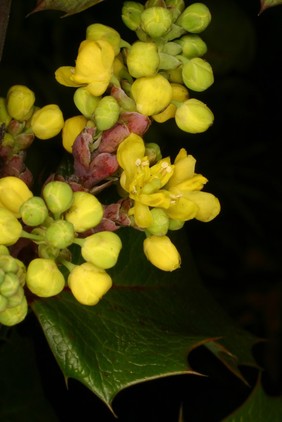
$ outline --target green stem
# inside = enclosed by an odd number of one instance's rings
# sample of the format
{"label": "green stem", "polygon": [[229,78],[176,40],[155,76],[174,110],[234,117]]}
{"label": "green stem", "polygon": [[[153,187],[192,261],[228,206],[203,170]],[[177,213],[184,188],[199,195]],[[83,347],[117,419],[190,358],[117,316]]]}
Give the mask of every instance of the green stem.
{"label": "green stem", "polygon": [[82,247],[85,241],[85,239],[81,238],[74,238],[73,243],[74,243],[80,246],[81,247]]}
{"label": "green stem", "polygon": [[44,241],[44,237],[40,235],[38,235],[31,233],[27,232],[24,230],[22,230],[21,235],[21,237],[29,239],[36,241]]}
{"label": "green stem", "polygon": [[76,266],[76,265],[62,258],[60,259],[60,263],[64,265],[69,271],[70,273]]}

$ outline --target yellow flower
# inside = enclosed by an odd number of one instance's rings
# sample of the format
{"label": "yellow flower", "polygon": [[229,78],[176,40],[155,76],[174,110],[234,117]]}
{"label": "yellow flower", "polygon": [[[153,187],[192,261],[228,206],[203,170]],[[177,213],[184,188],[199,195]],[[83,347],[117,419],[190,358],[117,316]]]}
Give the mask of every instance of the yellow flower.
{"label": "yellow flower", "polygon": [[105,92],[110,82],[113,70],[113,63],[115,56],[114,49],[110,43],[104,40],[93,41],[91,40],[84,40],[80,45],[75,67],[67,66],[60,67],[55,73],[56,80],[63,85],[73,87],[87,86],[87,88],[92,95],[99,96]]}

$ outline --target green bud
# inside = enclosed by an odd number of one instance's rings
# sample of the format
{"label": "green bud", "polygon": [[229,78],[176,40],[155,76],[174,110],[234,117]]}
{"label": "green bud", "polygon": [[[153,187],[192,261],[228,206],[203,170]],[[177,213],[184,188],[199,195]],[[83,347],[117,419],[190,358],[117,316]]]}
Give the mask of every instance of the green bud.
{"label": "green bud", "polygon": [[126,60],[129,73],[135,78],[139,78],[143,76],[152,76],[157,72],[160,60],[157,47],[155,43],[151,42],[147,42],[137,41],[128,49]]}
{"label": "green bud", "polygon": [[2,311],[3,312],[7,307],[8,301],[8,299],[7,298],[1,295],[0,296],[0,316]]}
{"label": "green bud", "polygon": [[151,215],[153,219],[152,224],[148,227],[146,228],[146,232],[147,232],[151,235],[162,236],[166,235],[169,225],[169,219],[164,209],[158,208],[153,208],[151,211]]}
{"label": "green bud", "polygon": [[181,62],[177,57],[161,52],[159,54],[160,63],[159,64],[159,69],[164,70],[169,70],[178,68],[181,64]]}
{"label": "green bud", "polygon": [[172,16],[173,22],[177,21],[176,20],[183,11],[185,8],[185,1],[183,0],[165,0],[166,5]]}
{"label": "green bud", "polygon": [[74,296],[81,304],[91,306],[96,305],[100,300],[105,293],[110,289],[112,285],[112,281],[110,276],[104,269],[98,268],[90,262],[87,262],[75,267],[70,273],[68,277],[68,285]]}
{"label": "green bud", "polygon": [[60,251],[59,249],[48,244],[43,243],[38,245],[38,256],[41,258],[45,258],[55,260],[58,256]]}
{"label": "green bud", "polygon": [[45,234],[45,238],[49,245],[55,248],[62,249],[66,248],[72,244],[75,236],[74,227],[70,222],[63,220],[57,220],[52,223],[46,230]]}
{"label": "green bud", "polygon": [[147,156],[149,161],[151,164],[155,163],[161,159],[162,157],[160,146],[156,143],[146,143],[145,146],[145,156]]}
{"label": "green bud", "polygon": [[161,52],[164,53],[174,56],[178,55],[182,53],[182,48],[180,44],[176,42],[167,42],[162,49]]}
{"label": "green bud", "polygon": [[49,210],[55,215],[59,215],[69,209],[72,204],[73,200],[73,192],[71,188],[67,183],[59,181],[52,181],[45,185],[42,192],[43,197],[46,203]]}
{"label": "green bud", "polygon": [[35,100],[35,96],[33,92],[27,87],[23,85],[14,85],[8,90],[7,97],[7,109],[10,116],[15,119],[20,121],[27,120],[30,118],[33,112],[33,108]]}
{"label": "green bud", "polygon": [[174,40],[175,40],[180,37],[187,32],[186,31],[186,30],[180,26],[173,23],[170,29],[162,38],[164,41],[168,42]]}
{"label": "green bud", "polygon": [[183,103],[177,108],[175,116],[175,120],[178,127],[182,130],[186,132],[193,133],[200,133],[204,132],[213,124],[214,118],[212,111],[205,104],[199,100],[193,98],[189,99]]}
{"label": "green bud", "polygon": [[182,36],[179,40],[176,40],[176,44],[177,43],[181,46],[182,50],[182,55],[185,57],[190,59],[194,57],[199,57],[204,55],[207,51],[207,46],[200,36],[192,34],[188,34],[190,35],[186,35]]}
{"label": "green bud", "polygon": [[13,326],[23,321],[27,314],[28,310],[28,305],[25,297],[24,297],[19,305],[12,307],[6,308],[4,311],[0,312],[0,323],[7,326]]}
{"label": "green bud", "polygon": [[3,282],[5,277],[5,273],[3,269],[1,267],[0,270],[0,286],[2,282]]}
{"label": "green bud", "polygon": [[88,119],[91,119],[96,108],[101,98],[102,97],[97,97],[92,95],[87,88],[83,87],[81,87],[77,89],[76,90],[73,97],[75,105],[81,113],[83,115]]}
{"label": "green bud", "polygon": [[98,267],[103,269],[107,269],[112,267],[116,264],[120,251],[122,247],[122,243],[118,235],[112,232],[108,231],[102,231],[104,232],[99,232],[87,237],[85,240],[81,249],[81,253],[84,259],[89,262]]}
{"label": "green bud", "polygon": [[15,294],[9,297],[8,300],[7,304],[7,308],[12,308],[17,306],[21,304],[21,303],[24,299],[24,290],[20,285],[19,287]]}
{"label": "green bud", "polygon": [[0,244],[5,246],[9,246],[14,244],[15,243],[16,243],[20,236],[22,231],[22,226],[12,212],[4,208],[0,208]]}
{"label": "green bud", "polygon": [[15,273],[11,272],[6,272],[4,279],[0,286],[0,294],[8,298],[16,293],[19,287],[19,282],[17,277]]}
{"label": "green bud", "polygon": [[25,224],[32,227],[40,225],[44,222],[48,215],[48,210],[45,203],[41,197],[32,197],[23,203],[23,204],[20,209],[20,214],[22,219]]}
{"label": "green bud", "polygon": [[165,7],[151,7],[144,10],[141,15],[141,27],[149,36],[153,38],[157,38],[161,37],[167,33],[171,27],[172,23],[172,16],[169,11]]}
{"label": "green bud", "polygon": [[15,260],[18,266],[16,273],[20,286],[24,286],[25,282],[26,274],[26,268],[23,262],[18,259],[15,258]]}
{"label": "green bud", "polygon": [[141,22],[141,15],[144,9],[144,6],[140,3],[132,1],[125,1],[123,4],[121,18],[122,16],[122,20],[126,26],[130,29],[134,31],[140,26]]}
{"label": "green bud", "polygon": [[0,97],[0,125],[4,123],[5,127],[6,125],[7,127],[11,119],[11,117],[8,112],[6,105],[6,99],[2,97]]}
{"label": "green bud", "polygon": [[206,61],[197,57],[190,60],[182,66],[182,76],[184,83],[188,88],[198,92],[202,92],[208,88],[213,84],[214,80],[213,71],[211,65]]}
{"label": "green bud", "polygon": [[179,17],[176,22],[177,24],[181,26],[187,31],[191,33],[199,33],[205,30],[209,24],[211,20],[211,14],[208,8],[205,4],[201,3],[194,3],[186,8]]}
{"label": "green bud", "polygon": [[100,101],[95,110],[94,115],[95,123],[99,131],[103,131],[112,128],[118,120],[120,112],[120,108],[118,102],[114,97],[110,96],[104,96]]}
{"label": "green bud", "polygon": [[119,54],[120,50],[120,46],[121,40],[119,33],[114,29],[108,26],[99,23],[95,23],[87,27],[86,34],[86,39],[93,41],[105,40],[106,41],[112,46],[114,50],[115,56]]}
{"label": "green bud", "polygon": [[169,220],[169,230],[174,231],[181,229],[183,227],[185,223],[186,222],[182,220],[170,219]]}
{"label": "green bud", "polygon": [[0,255],[10,255],[9,249],[5,246],[4,245],[0,245]]}
{"label": "green bud", "polygon": [[42,140],[45,140],[53,137],[59,134],[62,129],[64,125],[64,120],[62,112],[59,107],[55,104],[49,104],[37,110],[33,115],[31,119],[31,127],[36,137]]}
{"label": "green bud", "polygon": [[10,272],[17,273],[17,272],[19,268],[18,263],[19,260],[18,260],[10,255],[6,254],[8,255],[1,255],[0,258],[0,269],[1,269],[6,273]]}
{"label": "green bud", "polygon": [[60,272],[56,264],[53,260],[49,259],[40,258],[36,258],[30,262],[27,269],[26,280],[27,286],[31,292],[40,297],[50,297],[59,294],[63,289],[65,285],[64,275]]}
{"label": "green bud", "polygon": [[103,206],[95,196],[87,192],[82,191],[78,191],[73,194],[74,199],[72,205],[65,215],[66,220],[73,224],[75,232],[81,233],[89,229],[97,226],[101,222],[103,215]]}

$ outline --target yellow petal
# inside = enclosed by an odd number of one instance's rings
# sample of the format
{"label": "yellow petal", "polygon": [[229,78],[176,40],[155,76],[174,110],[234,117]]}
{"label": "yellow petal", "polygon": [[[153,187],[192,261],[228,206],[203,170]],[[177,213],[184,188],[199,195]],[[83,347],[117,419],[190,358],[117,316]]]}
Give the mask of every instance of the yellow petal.
{"label": "yellow petal", "polygon": [[191,191],[200,191],[207,182],[207,179],[203,176],[199,174],[200,175],[195,175],[190,179],[185,180],[177,185],[173,186],[168,190],[174,194],[179,194],[183,195],[187,197],[186,193],[189,195]]}
{"label": "yellow petal", "polygon": [[128,190],[130,183],[134,177],[137,167],[136,162],[144,157],[145,151],[145,147],[143,139],[135,133],[131,133],[127,138],[125,138],[119,146],[117,152],[117,159],[120,166],[122,168],[125,170],[125,174],[126,180],[123,179],[123,189]]}
{"label": "yellow petal", "polygon": [[220,210],[220,203],[218,199],[213,194],[205,192],[194,191],[189,193],[189,199],[194,202],[197,206],[197,210],[195,218],[203,222],[208,222],[215,218],[219,214]]}
{"label": "yellow petal", "polygon": [[136,223],[138,227],[143,228],[149,227],[153,222],[153,218],[150,211],[149,207],[138,201],[135,201],[134,208],[134,215],[135,223]]}
{"label": "yellow petal", "polygon": [[195,165],[196,161],[194,157],[191,155],[187,155],[187,154],[186,150],[182,148],[179,152],[175,160],[174,165],[174,169],[173,174],[168,182],[167,187],[175,186],[184,181],[192,178],[194,174]]}
{"label": "yellow petal", "polygon": [[169,192],[164,190],[160,190],[160,191],[148,195],[146,194],[142,194],[138,195],[138,200],[144,204],[145,204],[151,207],[158,207],[168,209],[171,203],[171,198]]}
{"label": "yellow petal", "polygon": [[171,205],[167,211],[166,211],[168,216],[172,219],[180,220],[183,221],[187,221],[194,218],[196,216],[198,209],[197,205],[192,201],[186,198],[182,197],[178,198],[176,198],[175,203]]}
{"label": "yellow petal", "polygon": [[65,86],[72,87],[78,87],[82,85],[78,83],[75,83],[72,79],[74,68],[70,66],[62,66],[57,69],[55,73],[55,77],[58,83],[59,82],[61,84]]}

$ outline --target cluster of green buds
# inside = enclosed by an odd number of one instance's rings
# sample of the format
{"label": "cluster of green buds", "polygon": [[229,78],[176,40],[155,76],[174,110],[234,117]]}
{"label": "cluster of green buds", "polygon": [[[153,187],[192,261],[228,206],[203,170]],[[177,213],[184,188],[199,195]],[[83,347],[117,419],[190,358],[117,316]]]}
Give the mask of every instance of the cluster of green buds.
{"label": "cluster of green buds", "polygon": [[[98,226],[103,217],[103,206],[95,196],[85,191],[73,191],[67,183],[60,181],[50,181],[43,187],[41,196],[34,196],[24,182],[17,177],[9,176],[0,179],[0,246],[5,253],[3,261],[9,259],[12,263],[11,268],[5,264],[0,279],[0,293],[8,300],[2,299],[3,306],[3,312],[15,306],[19,306],[14,295],[23,298],[23,292],[17,288],[25,283],[30,292],[39,297],[49,297],[59,294],[65,287],[65,276],[61,270],[64,266],[69,272],[67,279],[68,286],[77,300],[81,303],[87,305],[95,305],[112,285],[111,276],[105,271],[116,264],[122,246],[120,238],[113,232],[103,231],[87,235],[86,232]],[[26,274],[23,270],[24,266],[20,261],[8,255],[7,248],[12,246],[18,242],[20,238],[24,238],[36,245],[36,256],[27,265]],[[71,245],[78,245],[81,249],[81,255],[84,262],[78,265],[72,263]],[[9,291],[9,286],[16,276],[10,276],[11,271],[15,273],[20,280],[14,289]],[[10,321],[3,313],[0,322]],[[17,274],[21,270],[21,279]]]}

